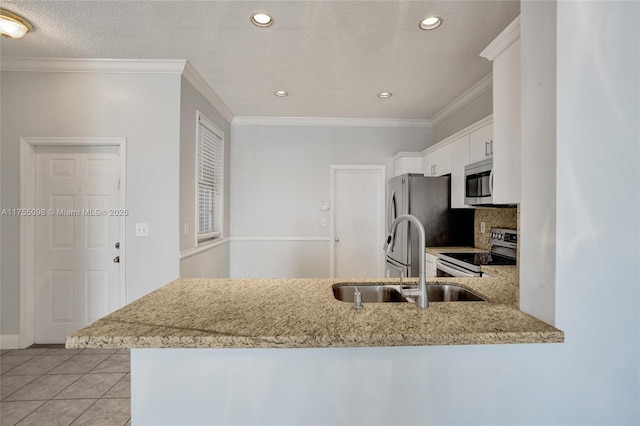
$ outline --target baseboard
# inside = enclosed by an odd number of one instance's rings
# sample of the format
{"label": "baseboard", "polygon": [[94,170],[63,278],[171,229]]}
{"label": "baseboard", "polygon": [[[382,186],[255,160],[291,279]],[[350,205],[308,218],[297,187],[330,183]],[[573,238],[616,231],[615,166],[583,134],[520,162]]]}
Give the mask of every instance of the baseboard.
{"label": "baseboard", "polygon": [[20,348],[19,342],[20,343],[19,335],[0,335],[0,349],[16,349]]}

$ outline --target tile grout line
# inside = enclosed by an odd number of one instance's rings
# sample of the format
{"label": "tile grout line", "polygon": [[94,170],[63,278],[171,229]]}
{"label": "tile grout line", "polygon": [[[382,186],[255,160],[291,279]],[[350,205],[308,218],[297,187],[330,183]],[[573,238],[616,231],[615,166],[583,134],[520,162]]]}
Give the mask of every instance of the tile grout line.
{"label": "tile grout line", "polygon": [[[0,374],[0,375],[5,375],[26,362],[36,357],[38,355],[34,355],[29,358],[25,360],[21,363]],[[12,356],[17,356],[15,355],[9,355]],[[6,356],[5,354],[4,356]]]}
{"label": "tile grout line", "polygon": [[[99,398],[98,398],[83,411],[71,422],[70,421],[69,426],[71,426],[85,413],[92,407],[101,399]],[[64,401],[63,399],[62,401]]]}
{"label": "tile grout line", "polygon": [[[101,400],[107,392],[112,389],[115,384],[110,388],[110,389],[103,393],[101,397],[98,398],[76,417],[73,421],[69,423],[69,426],[71,426],[78,421],[79,418],[85,413],[89,410]],[[110,354],[110,355],[91,369],[87,373],[83,374],[81,378],[85,377],[89,374],[96,368],[111,357],[114,354]],[[97,374],[99,373],[95,373],[93,374]],[[122,377],[126,377],[126,375]],[[81,351],[79,354],[82,353]],[[116,383],[117,384],[120,380]],[[63,392],[62,390],[60,393]],[[116,353],[118,352],[113,352]]]}
{"label": "tile grout line", "polygon": [[10,402],[12,401],[6,401],[6,399],[23,388],[39,378],[42,375],[34,375],[38,377],[33,378],[31,381],[30,381],[19,387],[19,388],[7,395],[1,399],[0,400],[1,401]]}
{"label": "tile grout line", "polygon": [[43,406],[49,401],[36,401],[38,402],[42,402],[42,404],[35,408],[35,409],[28,413],[17,422],[13,424],[16,426],[20,424],[19,423],[26,419],[28,417]]}
{"label": "tile grout line", "polygon": [[[21,386],[2,399],[3,402],[12,395],[40,378],[46,376],[50,376],[72,374],[77,374],[81,377],[79,377],[47,400],[6,401],[7,403],[16,402],[36,402],[41,403],[18,421],[18,424],[50,402],[53,401],[70,401],[80,399],[93,399],[94,401],[73,420],[70,425],[75,424],[79,418],[97,404],[99,400],[122,399],[128,399],[130,402],[130,397],[105,398],[105,395],[124,380],[130,373],[130,365],[126,372],[115,372],[93,373],[91,372],[110,359],[116,354],[123,355],[117,350],[111,353],[103,360],[93,367],[86,373],[64,373],[52,374],[51,372],[66,362],[72,359],[77,355],[83,354],[84,351],[73,353],[66,359],[45,372],[40,374],[32,374],[36,377]],[[54,399],[59,395],[90,374],[124,374],[121,378],[97,398]],[[49,349],[59,349],[57,348],[46,348],[46,350],[40,353],[31,356],[19,364],[13,367],[0,375],[3,376],[23,364],[40,356],[47,355],[57,355],[54,353],[49,353]],[[122,425],[127,425],[131,420],[130,413],[128,418]],[[0,354],[4,357],[8,354]],[[15,375],[17,376],[27,376],[26,375]]]}

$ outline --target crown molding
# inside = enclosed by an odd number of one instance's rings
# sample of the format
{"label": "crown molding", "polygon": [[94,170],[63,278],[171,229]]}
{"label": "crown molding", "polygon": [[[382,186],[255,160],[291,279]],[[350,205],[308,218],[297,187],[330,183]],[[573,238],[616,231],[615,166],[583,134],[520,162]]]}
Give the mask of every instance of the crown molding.
{"label": "crown molding", "polygon": [[480,56],[492,61],[505,50],[520,38],[520,15],[515,20],[500,33],[480,54]]}
{"label": "crown molding", "polygon": [[275,126],[279,125],[298,126],[320,126],[343,127],[407,127],[430,128],[434,126],[431,120],[419,119],[396,119],[374,118],[345,118],[323,117],[274,117],[236,116],[232,125],[271,125]]}
{"label": "crown molding", "polygon": [[234,120],[234,115],[226,105],[189,62],[184,60],[101,59],[79,58],[39,58],[5,57],[0,60],[0,67],[1,71],[20,72],[36,72],[119,73],[148,74],[181,74],[204,96],[207,101],[211,103],[230,124]]}
{"label": "crown molding", "polygon": [[444,108],[433,117],[431,120],[435,126],[445,120],[478,97],[486,91],[492,89],[492,73],[490,73]]}
{"label": "crown molding", "polygon": [[187,60],[184,67],[183,75],[188,82],[192,84],[197,91],[201,93],[210,104],[231,124],[234,120],[234,114],[211,87]]}
{"label": "crown molding", "polygon": [[15,57],[3,57],[0,61],[0,67],[2,71],[37,72],[91,72],[112,73],[181,74],[185,67],[186,60],[151,60],[129,59],[101,59],[79,58],[37,58]]}
{"label": "crown molding", "polygon": [[428,154],[437,150],[442,147],[463,137],[493,122],[493,114],[488,116],[451,135],[440,141],[426,148],[418,154],[421,156]]}
{"label": "crown molding", "polygon": [[421,157],[423,156],[423,152],[406,152],[402,151],[397,153],[391,159],[396,160],[400,158],[413,157]]}

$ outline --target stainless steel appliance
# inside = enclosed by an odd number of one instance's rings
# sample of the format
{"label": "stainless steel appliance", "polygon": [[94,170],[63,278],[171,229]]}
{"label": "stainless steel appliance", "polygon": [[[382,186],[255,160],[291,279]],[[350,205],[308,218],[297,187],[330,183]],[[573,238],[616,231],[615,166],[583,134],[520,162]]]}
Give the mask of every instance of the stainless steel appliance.
{"label": "stainless steel appliance", "polygon": [[482,277],[481,265],[516,265],[517,247],[517,231],[512,229],[492,228],[489,235],[490,251],[452,253],[439,253],[436,263],[437,276],[444,277]]}
{"label": "stainless steel appliance", "polygon": [[465,166],[465,204],[474,206],[479,205],[490,205],[493,201],[493,159],[489,158],[481,161],[469,164]]}
{"label": "stainless steel appliance", "polygon": [[[391,224],[399,215],[410,214],[418,218],[422,223],[425,229],[425,245],[432,247],[473,245],[474,225],[474,213],[472,209],[450,209],[450,176],[434,177],[426,177],[420,174],[403,174],[389,180],[387,196],[387,234]],[[417,227],[410,227],[407,221],[397,224],[393,244],[387,253],[386,262],[386,277],[418,277],[420,249],[424,252],[425,248],[419,245]]]}

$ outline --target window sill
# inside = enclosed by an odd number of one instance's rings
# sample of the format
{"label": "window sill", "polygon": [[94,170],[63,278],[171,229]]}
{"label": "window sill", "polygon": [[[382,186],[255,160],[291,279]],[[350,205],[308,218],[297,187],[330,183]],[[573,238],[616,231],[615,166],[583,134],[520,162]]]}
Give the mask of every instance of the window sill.
{"label": "window sill", "polygon": [[183,250],[180,253],[179,259],[182,260],[191,257],[209,250],[222,245],[229,243],[230,239],[228,238],[223,238],[215,240],[203,242],[196,247]]}

